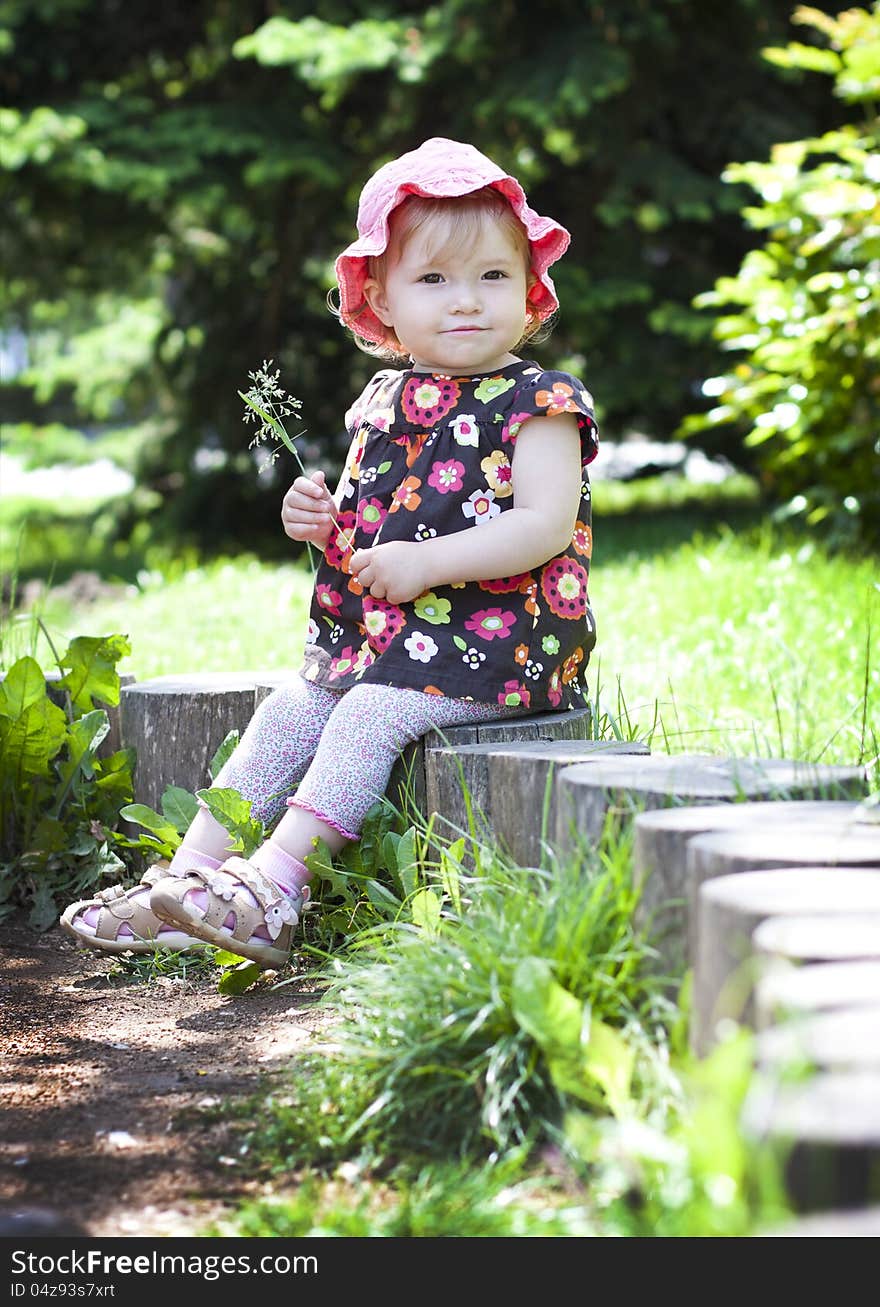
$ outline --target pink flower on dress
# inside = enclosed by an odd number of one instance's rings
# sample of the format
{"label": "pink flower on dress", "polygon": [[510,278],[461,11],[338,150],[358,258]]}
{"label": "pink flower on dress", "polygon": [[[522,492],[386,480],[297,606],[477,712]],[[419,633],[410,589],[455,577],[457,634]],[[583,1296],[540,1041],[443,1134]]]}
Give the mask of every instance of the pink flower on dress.
{"label": "pink flower on dress", "polygon": [[481,638],[488,641],[498,638],[504,639],[510,635],[510,630],[516,620],[515,613],[496,607],[476,611],[471,618],[466,619],[464,624],[465,628]]}
{"label": "pink flower on dress", "polygon": [[353,540],[356,523],[356,515],[352,510],[337,514],[337,520],[340,530],[333,528],[324,552],[325,558],[332,568],[347,572],[353,548]]}
{"label": "pink flower on dress", "polygon": [[366,594],[363,599],[364,626],[366,631],[367,641],[371,648],[380,653],[384,652],[399,632],[406,624],[404,612],[400,607]]}
{"label": "pink flower on dress", "polygon": [[530,703],[531,693],[525,685],[513,679],[505,682],[503,690],[497,697],[498,703],[503,706],[515,707],[517,706],[528,707]]}
{"label": "pink flower on dress", "polygon": [[450,379],[425,375],[412,377],[406,382],[401,398],[401,407],[406,418],[416,424],[432,427],[446,415],[454,406],[460,394],[460,386]]}
{"label": "pink flower on dress", "polygon": [[358,507],[357,519],[358,525],[366,534],[373,535],[379,530],[387,514],[387,510],[383,506],[380,500],[376,498],[371,498],[361,502]]}
{"label": "pink flower on dress", "polygon": [[562,698],[560,678],[560,670],[558,666],[552,673],[548,684],[547,695],[549,701],[553,707],[558,707]]}
{"label": "pink flower on dress", "polygon": [[499,594],[515,592],[525,593],[532,580],[531,574],[514,574],[516,575],[478,582],[479,588],[493,594]]}
{"label": "pink flower on dress", "polygon": [[460,491],[463,486],[462,478],[465,471],[464,465],[456,460],[449,460],[445,462],[435,462],[428,478],[428,484],[442,494]]}
{"label": "pink flower on dress", "polygon": [[559,617],[574,619],[583,617],[586,611],[588,574],[585,568],[575,560],[567,557],[561,557],[553,560],[544,567],[541,576],[541,590],[552,612]]}
{"label": "pink flower on dress", "polygon": [[326,583],[319,583],[316,588],[316,597],[318,605],[326,611],[336,616],[340,615],[340,607],[342,600],[341,594]]}
{"label": "pink flower on dress", "polygon": [[329,679],[336,679],[354,670],[356,655],[354,649],[350,646],[346,646],[339,655],[331,660],[329,675]]}
{"label": "pink flower on dress", "polygon": [[502,429],[502,442],[515,441],[523,422],[533,415],[526,412],[519,412],[511,415],[507,423]]}

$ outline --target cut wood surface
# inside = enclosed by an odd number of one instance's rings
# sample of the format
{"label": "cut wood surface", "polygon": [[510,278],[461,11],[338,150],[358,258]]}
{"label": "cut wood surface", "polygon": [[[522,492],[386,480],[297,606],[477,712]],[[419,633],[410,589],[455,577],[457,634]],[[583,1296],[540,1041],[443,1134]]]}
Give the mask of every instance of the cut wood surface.
{"label": "cut wood surface", "polygon": [[610,813],[619,820],[630,820],[643,810],[743,800],[861,797],[866,785],[864,768],[824,767],[783,760],[690,755],[653,754],[643,758],[614,758],[567,769],[559,779],[556,843],[562,849],[584,839],[596,841],[600,836]]}
{"label": "cut wood surface", "polygon": [[754,990],[760,975],[762,958],[754,950],[751,937],[759,924],[770,917],[818,914],[829,916],[880,912],[880,870],[808,867],[759,870],[714,878],[701,885],[697,908],[693,987],[692,1047],[700,1057],[714,1046],[727,1021],[755,1027]]}
{"label": "cut wood surface", "polygon": [[786,1019],[847,1007],[875,1006],[880,1000],[880,959],[816,963],[799,965],[777,959],[772,962],[765,955],[764,974],[757,976],[754,998],[756,1028],[760,1030]]}
{"label": "cut wood surface", "polygon": [[649,751],[644,743],[569,739],[533,740],[529,739],[432,749],[426,752],[427,810],[439,814],[439,833],[454,836],[456,832],[468,832],[471,816],[482,837],[501,846],[522,866],[538,865],[545,857],[547,834],[554,831],[556,822],[556,781],[563,769],[576,763],[590,762],[615,754],[647,755]]}
{"label": "cut wood surface", "polygon": [[777,800],[699,804],[644,811],[636,815],[634,822],[633,855],[633,875],[641,893],[635,921],[641,927],[650,926],[658,955],[657,970],[674,974],[679,973],[693,960],[693,949],[688,949],[689,925],[691,910],[687,869],[687,847],[696,836],[728,830],[755,829],[786,822],[811,823],[822,820],[839,821],[853,819],[859,808],[858,800],[777,799]]}

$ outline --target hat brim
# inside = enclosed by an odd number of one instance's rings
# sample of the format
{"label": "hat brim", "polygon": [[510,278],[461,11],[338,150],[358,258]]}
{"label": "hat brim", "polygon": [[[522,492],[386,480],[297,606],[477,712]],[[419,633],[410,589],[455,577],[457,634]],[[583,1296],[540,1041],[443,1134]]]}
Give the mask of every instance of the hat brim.
{"label": "hat brim", "polygon": [[[387,340],[388,330],[375,315],[366,300],[364,290],[368,275],[368,259],[385,253],[390,236],[390,215],[409,194],[437,198],[436,188],[429,191],[414,183],[404,183],[396,188],[372,229],[350,244],[335,260],[335,272],[339,295],[339,317],[358,337],[377,344]],[[570,243],[570,233],[558,222],[531,209],[518,182],[511,176],[487,183],[502,193],[525,228],[529,243],[531,268],[535,277],[527,296],[527,301],[542,322],[559,308],[554,284],[547,269],[563,255]],[[468,194],[487,185],[486,181],[456,184],[453,178],[443,187],[442,198]]]}

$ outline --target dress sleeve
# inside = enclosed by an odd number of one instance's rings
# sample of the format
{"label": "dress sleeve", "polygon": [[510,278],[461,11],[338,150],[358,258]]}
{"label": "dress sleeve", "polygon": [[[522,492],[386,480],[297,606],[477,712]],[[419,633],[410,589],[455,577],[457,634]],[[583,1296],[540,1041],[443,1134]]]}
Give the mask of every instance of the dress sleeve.
{"label": "dress sleeve", "polygon": [[383,383],[392,374],[389,368],[376,372],[345,413],[345,427],[350,437],[354,436],[369,406]]}
{"label": "dress sleeve", "polygon": [[533,416],[553,417],[563,413],[573,413],[576,417],[580,433],[583,464],[591,463],[598,452],[598,430],[594,415],[594,398],[579,379],[563,371],[535,369],[533,373],[527,373],[516,393],[508,424],[505,428],[505,439],[514,440],[523,423]]}

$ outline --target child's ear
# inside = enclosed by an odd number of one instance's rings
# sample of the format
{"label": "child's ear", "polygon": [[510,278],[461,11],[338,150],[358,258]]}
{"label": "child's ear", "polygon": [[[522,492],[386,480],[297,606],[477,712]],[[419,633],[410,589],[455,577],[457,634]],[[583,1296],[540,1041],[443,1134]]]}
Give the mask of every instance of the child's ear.
{"label": "child's ear", "polygon": [[391,327],[393,323],[384,288],[376,279],[368,279],[364,284],[363,290],[365,298],[370,308],[383,325]]}

